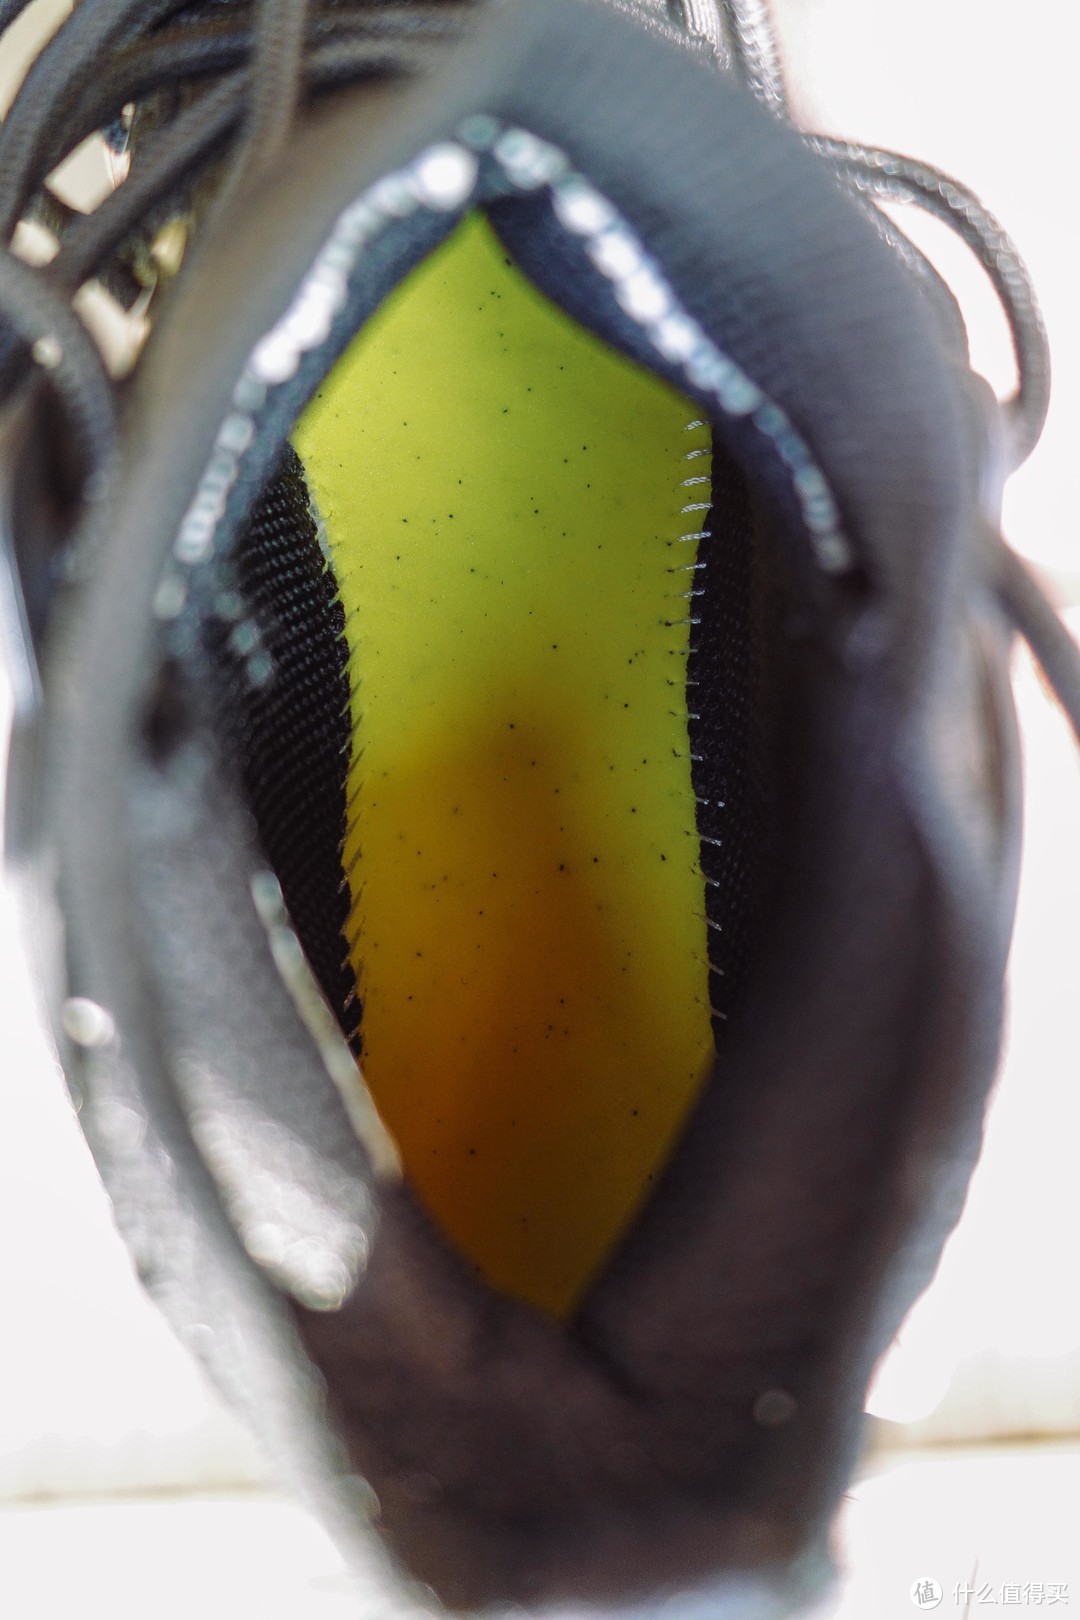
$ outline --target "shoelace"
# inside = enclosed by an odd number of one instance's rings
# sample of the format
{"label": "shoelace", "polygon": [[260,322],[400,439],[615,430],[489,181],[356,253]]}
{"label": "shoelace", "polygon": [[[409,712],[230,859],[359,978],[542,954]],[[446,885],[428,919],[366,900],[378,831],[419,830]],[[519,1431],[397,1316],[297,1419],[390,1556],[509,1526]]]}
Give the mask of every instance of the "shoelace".
{"label": "shoelace", "polygon": [[[31,269],[7,249],[0,251],[0,391],[8,395],[26,370],[26,354],[50,377],[85,467],[84,492],[91,501],[104,493],[116,446],[115,388],[98,350],[70,305],[75,291],[93,276],[124,285],[117,255],[141,228],[183,205],[197,182],[216,161],[225,168],[202,229],[214,230],[248,180],[275,162],[302,101],[344,84],[415,73],[476,19],[482,0],[170,0],[83,0],[32,65],[0,131],[0,231],[9,244],[20,221],[37,213],[57,228],[60,249],[47,268]],[[806,135],[807,143],[833,166],[841,180],[870,199],[916,204],[943,219],[978,258],[1004,306],[1016,359],[1019,386],[1003,407],[1011,471],[1025,460],[1040,438],[1049,403],[1050,363],[1046,335],[1030,276],[1004,228],[970,191],[930,166],[902,155],[829,137]],[[766,0],[637,0],[655,19],[694,36],[778,118],[790,116],[781,59]],[[1030,568],[997,536],[992,581],[1003,611],[1028,643],[1080,741],[1080,654]],[[168,99],[129,176],[91,215],[70,214],[47,200],[45,177],[88,135],[118,125],[129,106]],[[0,33],[24,10],[30,0],[0,0]]]}

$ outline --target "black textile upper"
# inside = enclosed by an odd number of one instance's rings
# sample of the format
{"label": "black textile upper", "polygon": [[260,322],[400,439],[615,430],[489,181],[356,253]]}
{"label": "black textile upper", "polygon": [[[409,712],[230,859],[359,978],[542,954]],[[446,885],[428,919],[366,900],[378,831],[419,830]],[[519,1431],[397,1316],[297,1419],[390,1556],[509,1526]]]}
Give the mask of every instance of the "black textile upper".
{"label": "black textile upper", "polygon": [[[359,1027],[359,1005],[343,932],[350,902],[341,863],[346,807],[346,780],[352,740],[344,617],[331,570],[321,551],[303,469],[294,451],[288,446],[238,539],[232,573],[235,590],[234,617],[211,614],[205,623],[209,653],[220,662],[219,717],[224,747],[238,766],[266,856],[281,882],[285,903],[313,970],[348,1039],[355,1042]],[[249,614],[258,626],[274,676],[260,686],[246,678],[246,660],[235,644],[238,623]]]}

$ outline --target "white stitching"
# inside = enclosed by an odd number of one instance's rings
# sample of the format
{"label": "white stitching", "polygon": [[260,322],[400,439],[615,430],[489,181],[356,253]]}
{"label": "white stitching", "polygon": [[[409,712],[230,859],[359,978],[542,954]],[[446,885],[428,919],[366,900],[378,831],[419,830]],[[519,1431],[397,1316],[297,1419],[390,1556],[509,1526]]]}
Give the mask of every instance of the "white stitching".
{"label": "white stitching", "polygon": [[[173,555],[182,566],[194,566],[212,555],[217,531],[242,460],[257,434],[255,418],[270,390],[296,374],[302,355],[326,341],[348,295],[348,279],[366,248],[391,223],[420,209],[448,213],[460,210],[475,196],[479,171],[475,152],[490,149],[507,179],[522,190],[548,186],[555,215],[571,234],[584,236],[599,273],[611,280],[620,306],[641,325],[662,357],[679,365],[693,386],[711,393],[727,416],[750,416],[756,428],[773,443],[787,470],[819,563],[828,572],[841,572],[854,562],[827,481],[789,418],[726,356],[679,307],[675,295],[613,206],[581,176],[568,171],[566,156],[522,129],[502,129],[492,118],[479,114],[461,126],[461,142],[443,142],[423,151],[409,167],[384,177],[342,213],[284,315],[255,347],[234,391],[233,407],[219,431],[210,460],[177,535]],[[178,591],[159,593],[161,617],[175,617]]]}

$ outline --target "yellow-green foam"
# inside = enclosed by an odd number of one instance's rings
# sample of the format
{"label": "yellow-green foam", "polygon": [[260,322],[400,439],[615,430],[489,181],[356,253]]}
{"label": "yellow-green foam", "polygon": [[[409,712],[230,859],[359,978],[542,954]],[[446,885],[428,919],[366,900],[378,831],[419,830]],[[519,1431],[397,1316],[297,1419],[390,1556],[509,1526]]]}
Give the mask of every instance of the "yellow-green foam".
{"label": "yellow-green foam", "polygon": [[363,1074],[401,1152],[407,1177],[446,1235],[494,1286],[559,1316],[569,1313],[648,1191],[711,1061],[706,929],[687,736],[686,669],[693,530],[684,478],[708,472],[710,436],[685,398],[575,326],[511,266],[486,220],[475,214],[399,288],[343,356],[298,423],[294,439],[325,527],[348,623],[354,745],[349,773],[350,824],[343,858],[353,896],[348,940],[363,999]]}

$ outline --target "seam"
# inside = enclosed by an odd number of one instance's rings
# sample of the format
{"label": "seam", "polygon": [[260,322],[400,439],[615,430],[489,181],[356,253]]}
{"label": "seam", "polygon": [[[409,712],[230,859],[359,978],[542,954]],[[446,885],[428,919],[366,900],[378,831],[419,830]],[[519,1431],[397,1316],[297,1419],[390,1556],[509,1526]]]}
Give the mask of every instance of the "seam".
{"label": "seam", "polygon": [[[842,531],[835,499],[808,446],[781,407],[769,399],[745,372],[706,337],[700,326],[682,309],[672,289],[613,205],[582,176],[572,171],[564,153],[521,128],[504,128],[487,115],[476,115],[460,126],[458,139],[427,147],[408,167],[385,176],[342,212],[284,314],[251,350],[194,497],[180,525],[173,550],[173,569],[165,574],[155,600],[155,614],[165,620],[179,615],[187,596],[183,573],[212,557],[231,491],[257,435],[258,421],[271,390],[294,378],[303,356],[324,345],[347,301],[351,278],[365,252],[389,226],[421,210],[444,215],[457,214],[482,197],[481,157],[493,161],[502,180],[524,192],[546,188],[554,214],[566,231],[584,239],[586,254],[600,274],[612,284],[619,307],[639,326],[661,358],[678,367],[693,388],[710,396],[726,418],[746,417],[771,444],[787,472],[815,558],[825,573],[843,573],[854,565],[852,547]],[[685,511],[708,510],[707,506],[688,502]],[[688,541],[705,537],[698,532],[681,537]]]}

